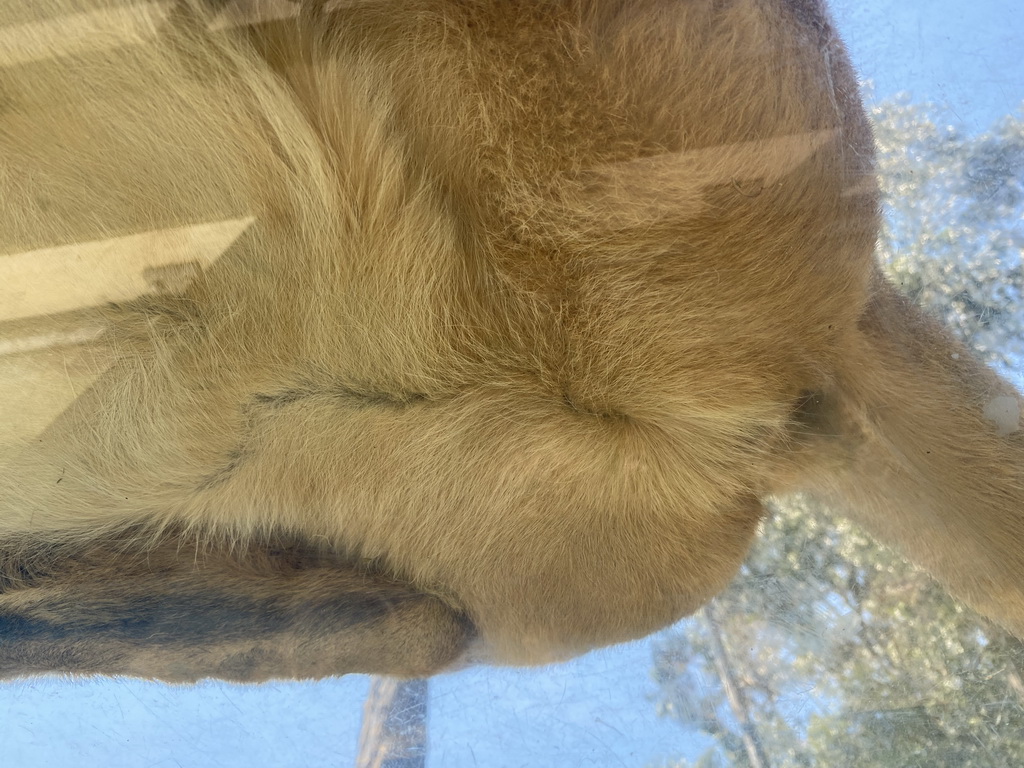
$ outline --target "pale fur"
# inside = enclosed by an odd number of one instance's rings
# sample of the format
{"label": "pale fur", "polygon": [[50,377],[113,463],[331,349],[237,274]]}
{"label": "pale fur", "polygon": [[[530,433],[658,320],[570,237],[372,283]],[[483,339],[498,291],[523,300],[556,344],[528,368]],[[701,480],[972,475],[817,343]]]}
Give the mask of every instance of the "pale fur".
{"label": "pale fur", "polygon": [[101,540],[131,528],[141,543],[172,532],[245,546],[279,534],[323,543],[468,615],[491,661],[534,664],[644,635],[696,609],[730,581],[755,534],[764,496],[802,489],[832,497],[981,610],[1024,635],[1024,442],[1019,431],[1004,437],[982,414],[991,398],[1013,392],[885,286],[872,259],[878,224],[871,135],[842,46],[815,0],[571,0],[529,3],[365,0],[247,32],[207,33],[204,10],[187,5],[152,42],[52,62],[0,72],[0,233],[8,252],[239,215],[255,217],[251,229],[186,291],[100,310],[116,362],[42,437],[24,446],[0,478],[0,540],[66,543]]}

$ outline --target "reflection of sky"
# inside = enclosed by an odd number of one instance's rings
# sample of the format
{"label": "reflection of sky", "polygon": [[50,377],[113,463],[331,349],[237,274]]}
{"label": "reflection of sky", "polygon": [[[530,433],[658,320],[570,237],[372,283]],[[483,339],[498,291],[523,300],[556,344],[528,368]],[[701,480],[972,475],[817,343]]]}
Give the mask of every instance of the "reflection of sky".
{"label": "reflection of sky", "polygon": [[[0,687],[0,734],[5,764],[24,768],[103,765],[107,768],[179,768],[308,768],[324,765],[346,767],[354,765],[363,699],[368,688],[368,677],[354,676],[311,684],[276,683],[263,686],[238,686],[212,682],[189,688],[127,680],[66,681],[46,679],[11,682]],[[657,719],[649,698],[651,657],[648,643],[635,643],[546,669],[522,670],[474,669],[436,679],[431,683],[430,768],[482,767],[571,768],[578,766],[644,766],[696,751],[693,738],[671,721]]]}
{"label": "reflection of sky", "polygon": [[837,24],[863,77],[874,81],[877,98],[883,99],[905,90],[916,100],[947,102],[969,132],[983,132],[998,116],[1018,110],[1024,100],[1024,16],[1019,5],[1011,0],[931,0],[927,2],[908,2],[904,0],[833,0],[832,5]]}
{"label": "reflection of sky", "polygon": [[[277,684],[261,688],[212,683],[195,688],[177,688],[124,680],[75,682],[52,680],[22,681],[0,687],[0,739],[7,764],[22,766],[106,765],[163,768],[178,766],[216,767],[352,765],[366,678],[352,677],[315,684]],[[655,718],[650,650],[645,643],[598,653],[561,667],[527,672],[472,670],[438,680],[433,685],[430,765],[434,768],[544,766],[644,766],[675,755],[695,758],[701,750],[678,725]],[[1024,15],[1011,0],[934,1],[926,3],[886,0],[837,0],[834,4],[838,24],[864,77],[873,80],[879,99],[907,89],[915,99],[947,101],[969,131],[984,131],[997,116],[1017,109],[1024,96]]]}

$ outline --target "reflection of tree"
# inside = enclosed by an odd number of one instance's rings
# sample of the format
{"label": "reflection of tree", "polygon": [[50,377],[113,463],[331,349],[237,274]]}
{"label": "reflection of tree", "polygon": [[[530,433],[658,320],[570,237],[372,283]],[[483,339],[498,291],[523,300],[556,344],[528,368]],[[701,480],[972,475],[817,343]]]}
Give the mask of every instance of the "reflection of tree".
{"label": "reflection of tree", "polygon": [[738,736],[743,745],[749,765],[753,768],[770,768],[770,761],[765,751],[755,718],[750,706],[745,687],[737,677],[737,671],[726,645],[722,628],[716,614],[718,609],[713,605],[708,605],[703,611],[704,622],[708,635],[712,663],[725,697],[728,702],[734,719],[737,724]]}
{"label": "reflection of tree", "polygon": [[[661,712],[713,737],[717,745],[698,761],[700,768],[774,766],[997,768],[1024,765],[1024,645],[948,598],[930,578],[872,542],[862,531],[800,497],[774,506],[758,545],[731,588],[707,611],[683,624],[655,646],[655,669]],[[900,102],[874,110],[887,212],[880,253],[891,275],[926,308],[939,315],[982,355],[1004,370],[1021,369],[1024,358],[1024,273],[1020,260],[1024,237],[1024,120],[1007,118],[988,134],[974,137],[944,127],[937,109]],[[764,755],[751,751],[752,738]]]}
{"label": "reflection of tree", "polygon": [[932,107],[897,102],[874,109],[876,137],[887,211],[880,252],[892,277],[930,311],[940,316],[967,342],[988,359],[1019,362],[1024,355],[1024,304],[1021,299],[1024,282],[1021,255],[1024,245],[1024,120],[1007,116],[992,131],[979,137],[967,136],[942,123],[940,113]]}
{"label": "reflection of tree", "polygon": [[426,761],[426,743],[428,684],[426,680],[400,680],[388,677],[374,677],[365,704],[358,756],[356,763],[357,768],[423,768]]}

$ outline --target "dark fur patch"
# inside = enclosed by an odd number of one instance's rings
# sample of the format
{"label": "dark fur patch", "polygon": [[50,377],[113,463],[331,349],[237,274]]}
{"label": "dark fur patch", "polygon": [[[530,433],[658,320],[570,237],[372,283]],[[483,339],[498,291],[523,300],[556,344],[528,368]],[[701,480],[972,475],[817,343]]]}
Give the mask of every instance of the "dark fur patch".
{"label": "dark fur patch", "polygon": [[[5,639],[58,641],[97,635],[116,641],[153,645],[174,644],[198,646],[215,642],[243,641],[279,633],[301,626],[304,633],[314,635],[332,632],[336,627],[370,623],[394,611],[403,597],[389,598],[363,592],[340,593],[336,599],[311,602],[277,599],[269,594],[263,599],[221,592],[212,588],[205,592],[129,595],[119,602],[112,602],[112,590],[97,590],[103,593],[93,600],[63,599],[43,600],[40,605],[21,614],[0,613],[0,633]],[[62,620],[55,623],[40,616],[58,614]]]}
{"label": "dark fur patch", "polygon": [[257,647],[246,651],[230,655],[218,664],[213,671],[214,676],[224,679],[235,680],[249,680],[257,678],[260,670],[270,668],[283,662],[281,654],[261,647]]}
{"label": "dark fur patch", "polygon": [[834,397],[822,390],[806,390],[800,393],[793,406],[791,415],[799,433],[827,436],[838,434],[839,429],[837,407]]}
{"label": "dark fur patch", "polygon": [[314,390],[302,388],[291,388],[272,393],[257,393],[253,395],[252,399],[255,404],[261,406],[265,406],[276,409],[299,401],[307,398],[315,394]]}
{"label": "dark fur patch", "polygon": [[426,395],[418,392],[396,394],[367,388],[358,388],[342,384],[338,384],[328,388],[301,387],[291,388],[272,393],[255,393],[252,399],[255,405],[279,408],[313,397],[324,395],[342,399],[347,406],[356,407],[382,406],[387,407],[403,407],[427,400]]}
{"label": "dark fur patch", "polygon": [[[142,548],[127,536],[76,548],[49,546],[21,547],[18,551],[35,553],[28,559],[10,551],[0,552],[0,580],[8,586],[0,596],[0,676],[48,671],[117,674],[144,674],[180,681],[212,675],[245,681],[295,675],[319,676],[362,670],[357,667],[404,632],[438,638],[437,648],[425,643],[422,663],[447,664],[473,633],[470,623],[435,599],[380,574],[363,569],[336,552],[281,540],[246,546],[197,546],[173,533]],[[420,672],[414,660],[410,673]],[[306,647],[317,650],[304,657]]]}
{"label": "dark fur patch", "polygon": [[[415,392],[395,394],[376,390],[356,388],[341,384],[326,388],[316,388],[311,385],[290,388],[271,393],[254,393],[249,406],[245,408],[245,416],[251,422],[258,417],[258,408],[277,410],[313,397],[324,396],[339,399],[342,407],[360,408],[375,407],[402,408],[428,400],[426,394]],[[209,490],[229,480],[237,469],[244,463],[247,453],[243,444],[230,451],[226,464],[205,477],[197,486],[198,490]]]}

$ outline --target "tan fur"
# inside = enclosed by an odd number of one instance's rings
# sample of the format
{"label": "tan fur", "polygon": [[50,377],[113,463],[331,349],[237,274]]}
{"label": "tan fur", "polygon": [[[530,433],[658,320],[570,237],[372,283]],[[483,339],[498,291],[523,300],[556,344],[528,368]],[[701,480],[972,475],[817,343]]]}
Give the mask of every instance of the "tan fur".
{"label": "tan fur", "polygon": [[[22,444],[0,478],[0,538],[18,551],[103,547],[130,534],[134,552],[165,551],[179,538],[213,543],[211,552],[259,552],[279,535],[328,548],[345,568],[401,582],[448,605],[433,630],[421,616],[379,627],[379,636],[450,637],[451,653],[429,653],[439,670],[467,643],[461,616],[471,620],[489,661],[535,664],[644,635],[698,608],[730,581],[755,534],[765,495],[807,489],[833,498],[978,608],[1024,635],[1024,439],[984,418],[994,396],[1017,396],[884,284],[871,257],[878,226],[871,135],[842,46],[817,0],[565,0],[519,4],[478,0],[361,0],[242,30],[211,32],[205,10],[183,2],[154,40],[0,71],[0,230],[6,251],[23,250],[221,218],[252,216],[256,222],[225,255],[186,290],[95,311],[111,329],[101,344],[116,361],[40,438]],[[158,647],[148,663],[110,661],[78,669],[172,677]],[[306,675],[366,669],[361,650]],[[0,616],[26,616],[14,593],[0,596]],[[223,573],[213,566],[195,577],[218,589]],[[284,662],[261,676],[300,674]],[[395,661],[395,672],[430,671]]]}

